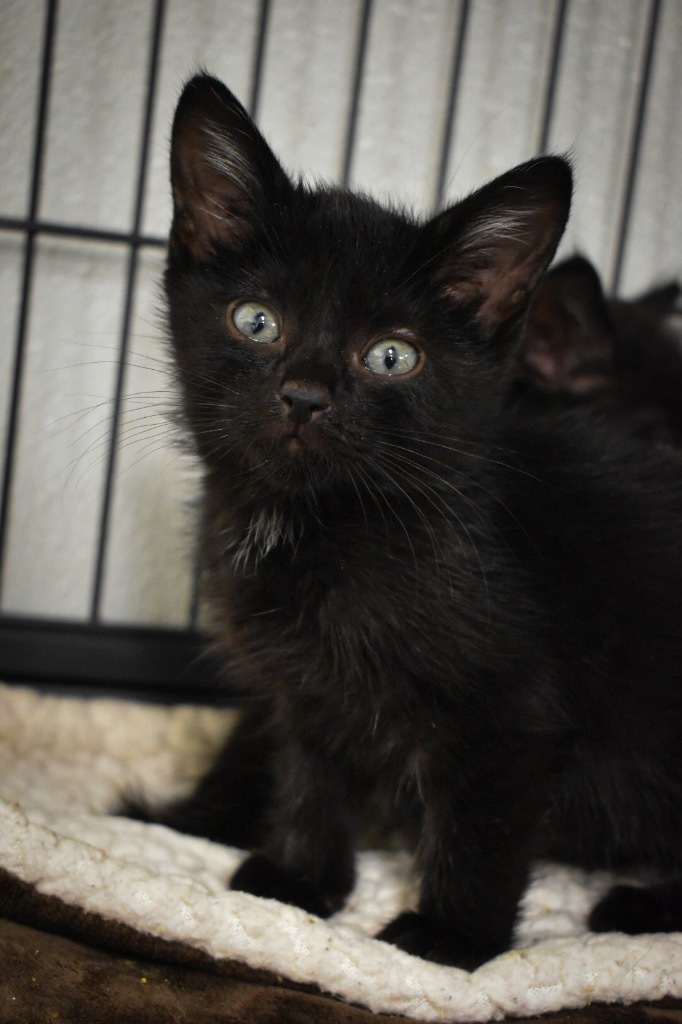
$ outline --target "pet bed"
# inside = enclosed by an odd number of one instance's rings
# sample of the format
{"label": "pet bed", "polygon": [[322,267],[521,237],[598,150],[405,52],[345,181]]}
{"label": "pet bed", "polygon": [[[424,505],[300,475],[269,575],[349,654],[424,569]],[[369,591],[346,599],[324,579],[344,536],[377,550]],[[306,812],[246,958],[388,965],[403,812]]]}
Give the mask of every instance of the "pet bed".
{"label": "pet bed", "polygon": [[481,1021],[555,1013],[562,1020],[650,1020],[652,1014],[682,1022],[682,935],[592,935],[585,930],[585,914],[613,879],[604,873],[590,875],[558,865],[538,864],[519,925],[516,948],[470,974],[415,958],[371,937],[383,924],[414,900],[416,889],[407,853],[365,852],[358,856],[358,881],[347,907],[326,922],[298,909],[228,889],[225,885],[244,853],[114,814],[123,794],[143,791],[151,801],[172,798],[190,786],[235,722],[234,710],[187,706],[169,708],[109,699],[83,699],[40,694],[26,688],[0,685],[0,960],[0,1022],[31,1024],[52,1020],[118,1023],[125,1020],[208,1022],[369,1022],[375,1014],[438,1022]]}

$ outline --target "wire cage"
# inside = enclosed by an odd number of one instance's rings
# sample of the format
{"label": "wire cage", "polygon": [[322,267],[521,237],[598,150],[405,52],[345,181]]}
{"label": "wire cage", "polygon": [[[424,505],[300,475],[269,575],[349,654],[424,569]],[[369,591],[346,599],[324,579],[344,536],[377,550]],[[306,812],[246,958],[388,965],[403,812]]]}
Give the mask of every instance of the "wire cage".
{"label": "wire cage", "polygon": [[627,295],[678,274],[682,215],[679,168],[682,164],[682,3],[678,0],[346,0],[122,0],[114,4],[99,0],[0,0],[0,51],[2,55],[0,172],[1,336],[0,345],[0,679],[83,688],[131,691],[161,699],[214,699],[218,690],[212,665],[198,657],[200,619],[191,500],[198,487],[198,470],[178,449],[167,414],[174,404],[159,310],[159,282],[170,215],[166,150],[172,111],[184,79],[201,66],[220,76],[244,101],[287,167],[405,203],[427,213],[540,151],[569,152],[576,168],[577,198],[562,253],[581,251],[593,259],[609,289]]}

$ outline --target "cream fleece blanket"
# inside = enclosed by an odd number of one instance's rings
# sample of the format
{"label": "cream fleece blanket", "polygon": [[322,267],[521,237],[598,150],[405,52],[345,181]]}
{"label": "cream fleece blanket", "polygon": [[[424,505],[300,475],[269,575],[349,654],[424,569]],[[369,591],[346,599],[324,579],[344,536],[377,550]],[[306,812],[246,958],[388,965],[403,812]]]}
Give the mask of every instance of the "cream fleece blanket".
{"label": "cream fleece blanket", "polygon": [[517,948],[471,973],[425,962],[372,938],[377,929],[412,901],[416,892],[407,854],[364,853],[359,857],[357,886],[346,908],[326,922],[295,908],[226,889],[227,881],[244,854],[167,829],[112,816],[121,792],[143,788],[151,797],[169,798],[188,786],[234,723],[233,711],[191,707],[166,708],[103,699],[83,700],[41,695],[24,688],[0,687],[0,865],[42,893],[164,939],[177,939],[220,959],[229,958],[305,983],[378,1012],[401,1013],[423,1021],[482,1021],[583,1006],[593,1002],[632,1002],[682,996],[682,935],[589,935],[584,926],[586,913],[612,879],[546,864],[538,867],[518,929]]}

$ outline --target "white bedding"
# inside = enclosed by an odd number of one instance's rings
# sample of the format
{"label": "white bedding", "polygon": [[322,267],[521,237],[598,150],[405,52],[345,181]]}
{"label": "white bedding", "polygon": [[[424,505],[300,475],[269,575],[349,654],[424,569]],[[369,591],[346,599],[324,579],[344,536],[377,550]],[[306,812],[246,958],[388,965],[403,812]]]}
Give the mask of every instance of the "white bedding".
{"label": "white bedding", "polygon": [[186,707],[169,709],[122,701],[41,696],[28,689],[0,686],[0,865],[43,893],[165,939],[175,939],[201,949],[217,959],[230,958],[321,989],[379,1012],[401,1013],[425,1021],[479,1021],[583,1006],[592,1002],[630,1002],[682,995],[682,935],[589,935],[584,926],[586,912],[612,879],[551,865],[538,866],[518,930],[517,948],[470,974],[420,960],[372,938],[377,929],[414,899],[415,889],[407,854],[361,853],[358,882],[346,909],[324,922],[298,909],[226,889],[226,882],[244,854],[157,826],[111,816],[121,793],[143,789],[150,797],[169,798],[188,786],[234,722],[233,711]]}

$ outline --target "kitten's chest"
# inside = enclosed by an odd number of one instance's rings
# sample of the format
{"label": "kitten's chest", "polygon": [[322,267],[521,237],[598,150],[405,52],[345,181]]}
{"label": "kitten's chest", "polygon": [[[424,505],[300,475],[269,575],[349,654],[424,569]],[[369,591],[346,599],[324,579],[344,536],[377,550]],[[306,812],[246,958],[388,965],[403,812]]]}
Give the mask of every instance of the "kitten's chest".
{"label": "kitten's chest", "polygon": [[364,522],[334,529],[311,528],[295,521],[261,515],[251,520],[221,561],[213,582],[214,599],[218,607],[218,624],[228,633],[236,663],[242,661],[270,680],[290,677],[291,686],[317,686],[320,680],[328,692],[336,679],[345,694],[359,687],[376,690],[392,672],[408,673],[437,640],[444,613],[434,616],[438,585],[433,579],[434,567],[425,559],[420,567],[415,538],[392,538],[370,530]]}

